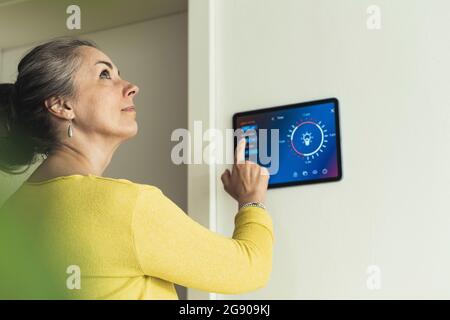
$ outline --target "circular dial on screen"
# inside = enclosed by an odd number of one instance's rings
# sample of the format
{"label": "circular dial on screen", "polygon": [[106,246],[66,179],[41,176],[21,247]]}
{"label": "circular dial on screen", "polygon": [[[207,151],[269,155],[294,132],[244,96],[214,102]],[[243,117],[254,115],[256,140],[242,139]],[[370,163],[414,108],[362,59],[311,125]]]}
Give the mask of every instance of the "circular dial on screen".
{"label": "circular dial on screen", "polygon": [[292,125],[287,136],[290,140],[290,149],[298,156],[305,159],[309,163],[321,154],[327,146],[328,139],[328,134],[325,125],[320,122],[322,121],[317,121],[310,119],[306,119],[297,122],[295,125]]}

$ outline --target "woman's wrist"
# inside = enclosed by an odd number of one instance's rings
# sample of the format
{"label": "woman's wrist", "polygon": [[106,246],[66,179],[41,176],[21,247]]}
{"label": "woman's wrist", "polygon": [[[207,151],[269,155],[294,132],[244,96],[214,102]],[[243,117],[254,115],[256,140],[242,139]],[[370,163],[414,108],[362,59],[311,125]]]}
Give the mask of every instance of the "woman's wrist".
{"label": "woman's wrist", "polygon": [[238,211],[242,210],[243,208],[250,207],[258,207],[263,209],[266,210],[266,208],[264,204],[258,201],[254,201],[250,202],[239,204],[238,209]]}
{"label": "woman's wrist", "polygon": [[256,193],[251,193],[253,194],[248,194],[241,196],[237,198],[239,204],[242,204],[250,202],[264,202],[263,196],[259,195]]}

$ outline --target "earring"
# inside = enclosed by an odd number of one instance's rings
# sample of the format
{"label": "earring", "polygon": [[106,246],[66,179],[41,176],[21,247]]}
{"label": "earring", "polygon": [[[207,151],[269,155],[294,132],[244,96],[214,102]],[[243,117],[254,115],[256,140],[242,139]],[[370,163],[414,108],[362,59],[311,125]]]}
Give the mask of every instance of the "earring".
{"label": "earring", "polygon": [[72,126],[72,122],[70,118],[69,120],[68,133],[68,137],[71,138],[72,138],[73,134]]}

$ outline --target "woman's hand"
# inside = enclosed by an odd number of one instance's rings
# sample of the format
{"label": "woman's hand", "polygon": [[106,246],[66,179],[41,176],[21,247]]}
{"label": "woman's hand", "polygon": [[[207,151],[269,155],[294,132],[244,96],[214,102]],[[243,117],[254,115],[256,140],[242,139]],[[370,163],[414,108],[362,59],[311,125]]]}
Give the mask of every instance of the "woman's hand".
{"label": "woman's hand", "polygon": [[268,185],[269,177],[270,177],[269,172],[266,168],[258,165],[258,164],[251,161],[245,160],[245,154],[246,140],[244,137],[238,144],[235,154],[235,162],[231,174],[229,169],[225,170],[221,177],[225,191],[238,201],[238,205],[240,206],[245,203],[250,202],[264,202]]}

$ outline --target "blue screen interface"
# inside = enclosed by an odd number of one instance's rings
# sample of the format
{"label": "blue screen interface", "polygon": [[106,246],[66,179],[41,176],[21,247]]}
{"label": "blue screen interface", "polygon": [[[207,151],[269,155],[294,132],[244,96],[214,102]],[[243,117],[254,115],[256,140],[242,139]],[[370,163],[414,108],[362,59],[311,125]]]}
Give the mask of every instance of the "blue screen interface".
{"label": "blue screen interface", "polygon": [[[235,121],[235,129],[241,129],[247,141],[245,153],[247,160],[251,160],[268,169],[270,174],[269,185],[285,184],[315,180],[330,180],[341,176],[338,125],[338,104],[333,100],[317,104],[293,105],[285,107],[271,108],[267,111],[254,113],[248,112],[244,115],[237,114]],[[271,129],[278,129],[278,138],[276,131]]]}

